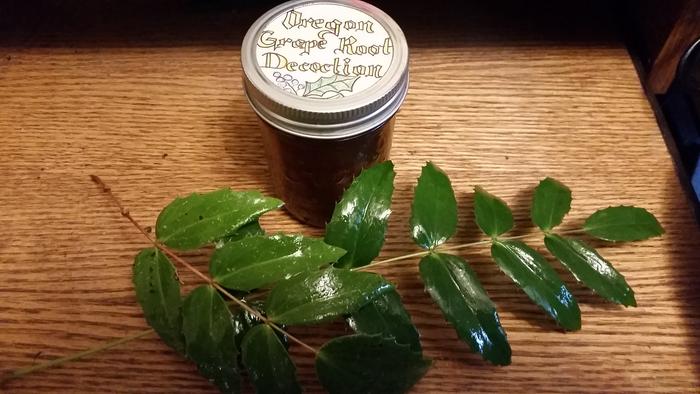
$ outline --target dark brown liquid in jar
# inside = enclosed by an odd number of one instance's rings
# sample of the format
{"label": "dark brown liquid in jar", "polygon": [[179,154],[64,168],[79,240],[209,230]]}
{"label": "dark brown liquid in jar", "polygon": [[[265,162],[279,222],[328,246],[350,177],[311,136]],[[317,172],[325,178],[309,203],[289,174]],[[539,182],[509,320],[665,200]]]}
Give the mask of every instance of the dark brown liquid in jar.
{"label": "dark brown liquid in jar", "polygon": [[278,198],[284,200],[287,210],[302,222],[320,227],[326,224],[343,192],[361,170],[389,157],[395,115],[406,97],[409,80],[409,59],[408,46],[400,27],[384,11],[358,0],[292,0],[272,8],[252,24],[241,45],[241,60],[245,93],[254,111],[258,114],[272,182]]}
{"label": "dark brown liquid in jar", "polygon": [[264,120],[260,120],[264,144],[273,185],[276,193],[285,203],[285,207],[293,216],[306,223],[319,227],[324,226],[331,216],[335,204],[340,198],[344,190],[361,170],[371,165],[388,159],[390,150],[395,116],[379,127],[353,136],[336,139],[321,139],[294,135],[273,127]]}

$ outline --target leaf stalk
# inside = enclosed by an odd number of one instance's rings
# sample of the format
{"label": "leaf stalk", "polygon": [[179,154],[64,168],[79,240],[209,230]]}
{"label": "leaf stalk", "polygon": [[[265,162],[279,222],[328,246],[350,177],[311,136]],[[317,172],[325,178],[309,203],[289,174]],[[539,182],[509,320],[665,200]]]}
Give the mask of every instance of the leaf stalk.
{"label": "leaf stalk", "polygon": [[[418,252],[377,261],[367,265],[360,267],[353,268],[352,270],[369,270],[394,262],[409,259],[416,257],[421,257],[433,253],[446,252],[470,248],[475,246],[488,245],[495,241],[494,239],[488,239],[479,241],[449,246],[439,246],[431,250],[425,250]],[[509,237],[500,237],[497,239],[503,241],[510,240],[516,240],[528,238],[540,234],[526,234],[522,235]],[[574,229],[570,230],[557,232],[559,234],[582,234],[584,230],[578,229]]]}
{"label": "leaf stalk", "polygon": [[126,209],[118,198],[114,194],[109,186],[99,177],[95,175],[90,175],[91,179],[110,197],[113,202],[120,210],[121,215],[128,219],[154,246],[199,277],[204,281],[215,288],[243,309],[247,311],[275,330],[289,338],[289,339],[317,355],[318,350],[300,340],[265,317],[261,313],[233,295],[227,290],[179,256],[170,249],[152,237],[131,215],[128,209]]}
{"label": "leaf stalk", "polygon": [[50,368],[59,366],[69,362],[85,358],[92,355],[147,336],[156,332],[150,328],[149,329],[107,342],[101,345],[76,353],[31,366],[15,370],[0,378],[0,385],[4,385],[5,383],[29,374]]}
{"label": "leaf stalk", "polygon": [[[180,257],[171,250],[151,237],[149,232],[133,218],[128,210],[116,196],[108,185],[99,177],[95,175],[90,175],[91,180],[106,194],[119,209],[121,215],[128,220],[156,247],[199,277],[204,281],[214,287],[236,304],[262,321],[273,329],[286,336],[291,340],[314,354],[318,354],[318,350],[307,344],[269,320],[258,311],[233,295],[210,278]],[[10,381],[30,374],[78,360],[147,336],[155,332],[152,328],[107,342],[103,344],[83,351],[35,365],[18,369],[7,374],[0,379],[0,386]],[[381,260],[361,267],[357,267],[350,270],[370,270],[391,263],[427,255],[434,252],[442,252],[459,250],[492,243],[492,239],[478,241],[450,246],[439,246],[431,250],[426,250]],[[515,240],[527,238],[539,234],[527,234],[518,236],[498,238],[502,240]],[[581,228],[564,231],[560,231],[556,234],[581,234],[585,232]],[[255,299],[262,293],[256,293]]]}

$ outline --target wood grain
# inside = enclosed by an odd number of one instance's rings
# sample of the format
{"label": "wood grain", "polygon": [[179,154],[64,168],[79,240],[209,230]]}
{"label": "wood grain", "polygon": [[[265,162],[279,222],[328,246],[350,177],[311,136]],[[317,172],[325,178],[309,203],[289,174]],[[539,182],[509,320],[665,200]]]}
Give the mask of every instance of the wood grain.
{"label": "wood grain", "polygon": [[[418,28],[407,30],[412,48],[410,93],[397,119],[392,157],[398,171],[392,217],[383,259],[416,251],[406,230],[412,187],[424,161],[433,160],[451,175],[460,205],[460,229],[452,244],[479,239],[471,212],[473,186],[479,184],[502,197],[514,208],[518,234],[533,234],[529,242],[542,251],[542,242],[527,218],[531,190],[544,176],[552,176],[572,187],[575,203],[564,228],[573,228],[597,208],[620,203],[641,205],[655,213],[668,232],[658,240],[611,246],[596,243],[635,289],[639,307],[626,309],[602,302],[560,270],[582,305],[583,327],[579,333],[563,333],[492,264],[485,249],[464,251],[496,304],[513,349],[513,365],[503,368],[488,366],[462,344],[423,291],[414,261],[399,262],[380,271],[395,281],[422,335],[426,353],[436,361],[415,392],[693,392],[700,386],[700,300],[696,282],[700,278],[699,233],[677,180],[672,163],[626,50],[614,37],[601,42],[576,42],[474,39],[463,31],[438,30],[429,35]],[[6,371],[72,353],[146,328],[130,281],[132,258],[146,243],[91,182],[88,174],[100,174],[144,225],[152,225],[160,208],[178,194],[227,186],[271,192],[255,118],[242,92],[237,44],[206,41],[179,45],[177,40],[134,45],[114,38],[108,43],[32,45],[12,44],[0,49],[0,345],[0,370]],[[213,388],[156,338],[146,338],[92,358],[9,383],[0,390],[16,393],[133,392],[212,392]],[[267,230],[320,234],[279,212],[267,215],[262,222]],[[302,349],[292,347],[303,384],[311,392],[319,391],[310,356]],[[339,324],[293,331],[315,346],[346,329]],[[204,269],[207,255],[194,253],[187,257]],[[188,287],[198,283],[195,277],[181,270]]]}
{"label": "wood grain", "polygon": [[[700,38],[700,4],[696,1],[684,1],[673,25],[671,30],[666,37],[660,50],[657,56],[654,57],[647,79],[651,91],[656,94],[664,94],[668,90],[676,75],[679,64],[686,52],[694,42]],[[656,11],[662,15],[663,10]],[[648,27],[652,31],[656,30],[652,27]]]}

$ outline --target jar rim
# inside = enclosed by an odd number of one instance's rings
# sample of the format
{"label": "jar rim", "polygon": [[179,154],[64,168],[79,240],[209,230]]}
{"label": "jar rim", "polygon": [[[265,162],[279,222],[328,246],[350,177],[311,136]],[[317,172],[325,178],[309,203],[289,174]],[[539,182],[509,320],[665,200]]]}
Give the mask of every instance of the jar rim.
{"label": "jar rim", "polygon": [[[245,93],[253,109],[264,120],[280,130],[307,137],[328,139],[345,138],[377,127],[385,122],[397,112],[404,99],[408,89],[408,46],[402,30],[394,20],[375,6],[356,0],[294,0],[279,5],[269,10],[254,22],[245,35],[241,49],[241,57]],[[354,94],[325,99],[298,96],[285,91],[274,83],[264,74],[256,56],[257,44],[260,35],[272,20],[298,8],[311,7],[316,5],[329,5],[353,8],[380,24],[393,42],[391,62],[383,75],[371,85]]]}

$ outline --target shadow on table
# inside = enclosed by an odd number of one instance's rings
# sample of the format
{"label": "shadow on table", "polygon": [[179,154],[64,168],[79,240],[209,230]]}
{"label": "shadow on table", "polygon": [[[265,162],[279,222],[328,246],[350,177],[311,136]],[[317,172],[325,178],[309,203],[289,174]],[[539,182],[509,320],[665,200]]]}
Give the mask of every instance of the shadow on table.
{"label": "shadow on table", "polygon": [[700,235],[689,202],[679,186],[679,181],[675,172],[667,177],[668,181],[667,190],[669,194],[666,206],[667,211],[660,214],[660,221],[666,232],[662,240],[664,248],[671,252],[671,264],[674,274],[670,277],[673,282],[672,287],[675,292],[675,299],[681,309],[687,332],[688,344],[688,352],[695,370],[696,376],[700,377],[700,334],[697,323],[700,319],[700,291],[698,291],[698,283],[700,279]]}

